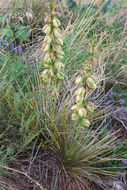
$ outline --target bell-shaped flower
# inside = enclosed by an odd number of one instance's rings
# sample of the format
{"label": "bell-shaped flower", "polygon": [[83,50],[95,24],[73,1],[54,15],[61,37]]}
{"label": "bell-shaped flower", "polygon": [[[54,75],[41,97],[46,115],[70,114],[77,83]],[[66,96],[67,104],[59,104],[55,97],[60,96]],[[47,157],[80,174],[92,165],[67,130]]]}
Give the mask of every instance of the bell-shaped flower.
{"label": "bell-shaped flower", "polygon": [[61,68],[65,67],[64,66],[62,62],[55,62],[55,66],[54,64],[55,67],[58,71],[62,69]]}
{"label": "bell-shaped flower", "polygon": [[56,29],[55,27],[53,31],[56,38],[61,38],[61,35],[57,28]]}
{"label": "bell-shaped flower", "polygon": [[61,24],[59,20],[55,17],[53,19],[53,24],[55,27],[59,27]]}
{"label": "bell-shaped flower", "polygon": [[51,30],[51,26],[48,24],[46,24],[43,28],[43,32],[47,34],[48,36],[50,34]]}
{"label": "bell-shaped flower", "polygon": [[93,112],[94,110],[94,104],[92,102],[88,102],[87,105],[87,111],[89,112]]}
{"label": "bell-shaped flower", "polygon": [[76,96],[76,102],[77,104],[81,104],[83,101],[83,96]]}
{"label": "bell-shaped flower", "polygon": [[87,127],[89,127],[90,123],[88,119],[83,119],[82,122],[83,125]]}
{"label": "bell-shaped flower", "polygon": [[49,51],[50,47],[50,45],[48,44],[46,44],[43,50],[45,52]]}
{"label": "bell-shaped flower", "polygon": [[82,108],[79,108],[78,112],[79,116],[84,117],[85,117],[87,113],[85,108],[81,107]]}
{"label": "bell-shaped flower", "polygon": [[81,87],[80,87],[75,91],[75,95],[79,96],[83,96],[85,93],[85,88]]}
{"label": "bell-shaped flower", "polygon": [[63,45],[63,41],[62,38],[56,38],[55,41],[58,45]]}
{"label": "bell-shaped flower", "polygon": [[52,38],[48,35],[46,35],[44,39],[44,40],[46,43],[47,44],[51,44],[52,40]]}
{"label": "bell-shaped flower", "polygon": [[56,75],[58,79],[64,79],[64,74],[63,73],[58,71]]}
{"label": "bell-shaped flower", "polygon": [[74,122],[75,121],[79,118],[78,117],[76,113],[72,113],[71,118]]}
{"label": "bell-shaped flower", "polygon": [[41,79],[46,82],[50,81],[49,80],[49,71],[50,70],[46,69],[41,73],[40,78]]}
{"label": "bell-shaped flower", "polygon": [[82,85],[83,81],[83,78],[80,76],[78,76],[75,81],[75,84],[80,85]]}
{"label": "bell-shaped flower", "polygon": [[56,49],[57,56],[58,55],[64,55],[64,53],[61,48],[62,47]]}
{"label": "bell-shaped flower", "polygon": [[77,112],[77,111],[79,107],[76,103],[75,106],[74,104],[71,108],[72,111]]}
{"label": "bell-shaped flower", "polygon": [[51,62],[50,55],[51,54],[47,53],[44,58],[43,61],[44,63],[48,62],[47,63]]}
{"label": "bell-shaped flower", "polygon": [[89,77],[88,79],[87,77],[87,83],[88,87],[94,90],[97,88],[95,83],[93,79]]}

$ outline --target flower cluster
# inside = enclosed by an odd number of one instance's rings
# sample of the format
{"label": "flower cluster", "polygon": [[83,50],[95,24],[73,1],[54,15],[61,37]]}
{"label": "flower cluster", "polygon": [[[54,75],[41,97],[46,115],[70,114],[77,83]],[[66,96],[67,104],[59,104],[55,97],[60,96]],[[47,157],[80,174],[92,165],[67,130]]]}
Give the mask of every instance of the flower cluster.
{"label": "flower cluster", "polygon": [[64,52],[62,50],[63,41],[62,39],[61,32],[59,28],[60,24],[61,26],[60,22],[57,17],[58,17],[58,13],[54,10],[58,8],[53,2],[50,2],[49,7],[49,14],[47,14],[45,20],[45,24],[43,28],[43,31],[46,35],[44,39],[42,48],[45,53],[45,56],[43,60],[43,63],[46,69],[42,72],[40,77],[43,81],[47,82],[49,81],[54,82],[54,80],[59,79],[63,79],[64,77],[62,70],[64,66],[62,62],[61,63],[61,59],[63,59]]}
{"label": "flower cluster", "polygon": [[[108,93],[109,96],[113,96],[114,95],[113,91],[110,90]],[[122,99],[119,99],[119,102],[121,105],[125,103],[126,102]]]}
{"label": "flower cluster", "polygon": [[80,124],[86,126],[87,128],[90,124],[90,121],[88,120],[87,115],[89,112],[93,112],[94,110],[94,104],[91,102],[87,101],[85,97],[87,91],[91,89],[94,90],[96,89],[96,86],[94,80],[91,76],[90,70],[91,70],[90,65],[86,65],[85,67],[84,65],[84,71],[81,71],[81,75],[76,78],[75,83],[77,86],[77,88],[75,92],[76,98],[76,104],[72,106],[71,111],[72,109],[72,120],[75,120],[80,119]]}
{"label": "flower cluster", "polygon": [[11,50],[15,50],[13,51],[21,53],[23,52],[22,48],[20,44],[19,45],[16,49],[16,47],[14,47],[14,42],[9,43],[6,41],[7,37],[5,34],[3,37],[3,40],[1,41],[0,42],[1,51],[5,54],[8,53],[9,48],[11,47]]}
{"label": "flower cluster", "polygon": [[[94,104],[86,99],[86,93],[90,90],[94,90],[96,89],[96,85],[92,76],[91,77],[92,67],[93,62],[94,64],[95,59],[93,59],[95,51],[94,49],[95,43],[92,44],[92,49],[90,49],[88,61],[87,59],[83,64],[83,69],[84,70],[80,71],[80,76],[77,77],[75,81],[75,83],[77,86],[77,88],[75,92],[76,98],[76,104],[71,107],[72,113],[72,120],[79,120],[78,126],[84,126],[88,127],[90,124],[90,122],[88,116],[89,113],[94,111]],[[96,61],[98,61],[97,58]],[[93,41],[94,43],[94,38]]]}

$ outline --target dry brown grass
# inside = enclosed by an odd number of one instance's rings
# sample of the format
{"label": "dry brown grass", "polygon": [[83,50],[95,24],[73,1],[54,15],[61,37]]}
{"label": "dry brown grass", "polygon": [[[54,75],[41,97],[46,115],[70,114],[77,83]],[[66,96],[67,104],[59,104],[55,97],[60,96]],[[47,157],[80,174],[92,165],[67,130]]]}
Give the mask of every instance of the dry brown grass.
{"label": "dry brown grass", "polygon": [[8,6],[11,1],[12,0],[0,0],[0,16],[8,7]]}

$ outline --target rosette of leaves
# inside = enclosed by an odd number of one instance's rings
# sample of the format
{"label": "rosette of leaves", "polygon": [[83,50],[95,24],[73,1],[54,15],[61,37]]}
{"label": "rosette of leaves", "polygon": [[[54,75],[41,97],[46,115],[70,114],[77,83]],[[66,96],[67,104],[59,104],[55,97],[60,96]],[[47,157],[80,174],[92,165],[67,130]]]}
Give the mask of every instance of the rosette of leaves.
{"label": "rosette of leaves", "polygon": [[45,20],[45,24],[43,28],[43,31],[46,35],[44,39],[42,48],[45,53],[44,60],[43,58],[43,63],[45,67],[45,69],[41,74],[40,78],[45,82],[49,82],[49,81],[53,83],[57,80],[55,79],[63,79],[64,77],[62,70],[64,66],[62,62],[61,63],[61,59],[63,59],[64,52],[62,51],[63,39],[62,41],[61,31],[59,27],[61,24],[58,18],[58,14],[55,10],[59,7],[52,1],[50,1],[48,5],[49,7],[49,12],[46,16]]}

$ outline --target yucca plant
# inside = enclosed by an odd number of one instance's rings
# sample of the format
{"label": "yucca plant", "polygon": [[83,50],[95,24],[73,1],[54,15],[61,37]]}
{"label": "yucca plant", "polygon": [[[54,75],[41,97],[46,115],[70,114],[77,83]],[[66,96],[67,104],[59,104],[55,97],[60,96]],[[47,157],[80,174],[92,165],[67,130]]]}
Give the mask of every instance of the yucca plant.
{"label": "yucca plant", "polygon": [[[75,189],[95,189],[96,185],[102,187],[102,189],[111,189],[110,187],[103,183],[102,179],[106,176],[110,176],[116,173],[120,173],[119,171],[119,167],[108,167],[108,162],[112,162],[115,157],[112,153],[114,148],[115,148],[117,137],[118,132],[109,131],[104,135],[102,135],[104,129],[101,125],[96,129],[94,129],[94,125],[90,128],[77,128],[77,124],[72,124],[69,119],[63,107],[63,112],[60,113],[60,117],[55,119],[49,118],[50,126],[52,127],[47,126],[47,130],[48,129],[51,136],[51,140],[53,144],[50,148],[53,153],[56,160],[54,164],[51,161],[52,167],[57,168],[57,175],[53,174],[55,183],[50,184],[53,189],[59,189],[61,186],[61,189],[70,189],[68,188]],[[50,164],[49,167],[47,166],[50,176]],[[118,155],[121,157],[123,155]],[[51,160],[53,159],[51,156]],[[105,166],[105,162],[107,165]]]}
{"label": "yucca plant", "polygon": [[[70,120],[70,115],[67,107],[68,107],[69,103],[66,98],[60,107],[60,111],[59,111],[54,114],[54,108],[52,108],[53,104],[51,102],[51,109],[45,112],[48,117],[44,124],[51,138],[51,143],[53,140],[53,148],[51,145],[51,149],[54,149],[56,154],[58,165],[60,176],[68,176],[79,181],[79,187],[80,185],[84,188],[89,189],[89,185],[87,185],[87,180],[96,183],[101,186],[105,186],[100,179],[98,175],[106,175],[113,174],[110,168],[103,167],[102,164],[107,161],[111,161],[113,159],[112,152],[112,146],[114,146],[117,138],[115,133],[111,133],[112,135],[110,137],[110,132],[101,138],[102,130],[100,126],[95,130],[92,128],[84,128],[89,126],[91,123],[79,125],[79,121],[73,124]],[[85,69],[84,80],[85,85],[88,83],[87,87],[91,89],[97,89],[93,79],[88,80],[91,69],[87,66]],[[77,96],[81,95],[82,98],[85,93],[85,89],[88,92],[83,85],[83,75],[76,79],[76,83],[79,87],[82,91],[77,88],[76,95]],[[77,105],[73,106],[71,110],[74,110],[74,114],[78,114],[75,112],[78,112],[81,117],[84,116],[84,112],[83,103],[83,97],[82,101],[78,101],[76,96],[76,101]],[[49,26],[48,24],[44,29],[46,34],[50,35],[54,32],[55,37],[60,37],[55,35],[55,33],[52,27],[52,20]],[[51,80],[50,78],[54,76],[54,72],[51,76],[47,68],[46,78],[45,83]],[[52,45],[51,41],[48,47],[45,43],[44,47],[44,51],[52,51]],[[48,60],[48,67],[53,69],[54,65],[52,61]],[[55,184],[54,189],[59,189],[59,184],[60,178]],[[64,187],[67,186],[61,184],[60,186],[63,186],[63,189],[67,189]],[[73,121],[77,120],[77,116],[75,120],[73,115]],[[50,1],[49,5],[50,5],[54,2]],[[93,54],[93,48],[90,55]],[[43,71],[43,79],[45,77]],[[72,102],[71,98],[71,104],[74,100],[74,97]],[[66,183],[64,179],[63,184]],[[93,61],[93,58],[89,61]],[[52,10],[50,6],[51,12]],[[86,117],[86,110],[85,115]],[[95,49],[95,43],[94,46]]]}
{"label": "yucca plant", "polygon": [[[122,168],[116,166],[108,167],[108,163],[113,163],[114,158],[121,159],[125,156],[125,152],[115,155],[113,154],[113,150],[117,148],[117,141],[119,132],[114,129],[105,131],[108,125],[104,127],[104,123],[96,125],[91,121],[91,127],[78,126],[78,121],[71,121],[71,108],[75,101],[75,93],[76,87],[69,88],[75,79],[76,78],[72,78],[70,83],[64,81],[63,84],[62,94],[58,97],[54,96],[45,90],[45,84],[37,82],[38,86],[30,88],[30,85],[24,93],[18,84],[18,89],[21,94],[19,98],[20,102],[16,98],[16,91],[12,88],[8,88],[7,92],[5,96],[8,104],[12,110],[13,114],[18,118],[20,130],[20,145],[15,153],[15,157],[28,147],[31,149],[29,145],[36,137],[40,138],[38,140],[42,147],[40,151],[41,156],[41,160],[44,160],[41,165],[44,179],[40,179],[41,173],[40,172],[37,179],[33,172],[38,172],[37,168],[32,163],[31,169],[29,174],[35,179],[39,181],[42,186],[48,182],[47,187],[54,190],[71,188],[78,189],[94,189],[98,186],[102,187],[102,189],[110,189],[109,185],[104,184],[102,179],[109,175],[110,176],[119,173]],[[39,155],[38,155],[34,162],[38,164]],[[48,151],[46,161],[44,159],[46,150]],[[28,166],[25,166],[27,172]],[[44,158],[43,155],[43,150],[44,152]],[[48,173],[44,171],[48,171]]]}
{"label": "yucca plant", "polygon": [[[95,125],[94,120],[97,116],[98,113],[102,113],[102,109],[98,111],[95,104],[95,111],[93,111],[93,104],[88,104],[87,108],[92,109],[89,115],[90,122],[89,125],[79,125],[79,120],[72,120],[72,114],[71,107],[75,104],[77,92],[75,95],[76,88],[75,81],[78,74],[77,70],[82,69],[82,61],[88,62],[89,51],[85,51],[82,49],[87,46],[89,50],[90,39],[83,36],[84,24],[94,21],[89,18],[84,21],[85,15],[73,25],[76,30],[71,30],[71,26],[65,31],[65,35],[63,33],[63,38],[65,37],[64,44],[65,55],[64,55],[61,47],[63,43],[58,27],[60,24],[56,17],[57,15],[52,9],[52,1],[50,1],[50,17],[48,14],[46,21],[48,26],[44,27],[44,31],[47,35],[44,40],[43,49],[46,53],[42,62],[46,68],[40,76],[40,72],[43,68],[42,64],[35,63],[35,71],[30,78],[28,74],[22,86],[16,78],[15,81],[15,85],[10,83],[5,79],[4,87],[6,90],[4,94],[4,98],[9,108],[10,120],[11,118],[17,119],[15,124],[13,119],[11,121],[14,131],[19,131],[15,134],[20,134],[19,143],[11,145],[16,147],[16,155],[22,152],[28,146],[31,150],[31,145],[35,138],[38,137],[40,143],[46,145],[42,147],[43,151],[48,148],[48,159],[41,165],[44,171],[43,175],[49,188],[54,190],[65,189],[96,189],[98,185],[99,187],[111,189],[103,183],[102,180],[104,176],[111,175],[115,173],[119,173],[119,167],[108,167],[108,161],[112,162],[115,157],[112,152],[116,145],[117,137],[118,132],[108,131],[104,134],[104,130],[103,125]],[[103,69],[103,64],[97,60],[93,66],[93,72],[97,86],[104,80]],[[63,80],[63,73],[61,73],[61,69],[63,69],[63,64],[59,62],[62,57],[66,64],[65,70],[69,76],[65,75]],[[90,80],[89,86],[91,90],[96,88],[94,80]],[[85,96],[90,99],[93,91],[89,93],[87,88]],[[85,30],[86,34],[90,33],[91,27]],[[100,43],[101,39],[94,47],[96,50]],[[78,57],[79,50],[85,52]],[[46,167],[49,172],[44,172]],[[120,160],[125,153],[123,155],[119,155]],[[72,55],[71,54],[72,50],[75,50]],[[79,43],[79,39],[83,40]],[[70,53],[66,53],[68,49]],[[39,81],[41,77],[43,81]],[[83,104],[82,107],[87,105]],[[85,81],[81,79],[81,82]],[[86,70],[89,69],[85,67]],[[97,97],[95,99],[97,102]]]}

